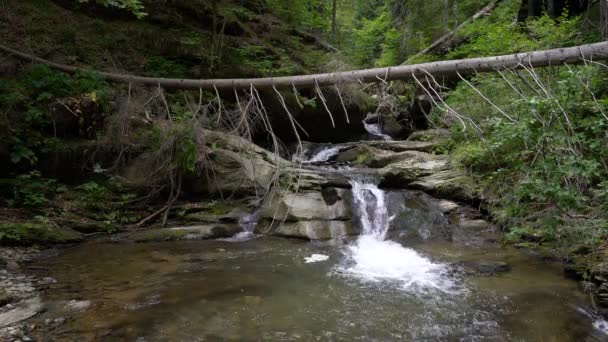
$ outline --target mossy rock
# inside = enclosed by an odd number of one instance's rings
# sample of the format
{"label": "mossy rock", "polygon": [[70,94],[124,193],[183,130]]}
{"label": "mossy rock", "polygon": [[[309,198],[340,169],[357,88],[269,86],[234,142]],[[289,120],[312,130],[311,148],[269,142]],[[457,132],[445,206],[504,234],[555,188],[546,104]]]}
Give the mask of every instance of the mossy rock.
{"label": "mossy rock", "polygon": [[0,289],[0,308],[10,303],[14,300],[14,298],[4,290],[2,289]]}
{"label": "mossy rock", "polygon": [[210,224],[208,225],[203,225],[183,227],[152,229],[146,231],[138,232],[132,235],[131,239],[136,242],[157,242],[170,241],[193,240],[201,240],[231,237],[242,230],[237,224]]}
{"label": "mossy rock", "polygon": [[117,231],[118,227],[112,224],[105,222],[93,221],[95,222],[84,222],[74,221],[69,224],[70,228],[76,231],[84,234],[103,233],[113,233]]}
{"label": "mossy rock", "polygon": [[24,246],[39,245],[48,245],[70,243],[81,241],[83,237],[78,232],[65,228],[58,228],[43,224],[35,223],[2,223],[0,226],[0,245]]}

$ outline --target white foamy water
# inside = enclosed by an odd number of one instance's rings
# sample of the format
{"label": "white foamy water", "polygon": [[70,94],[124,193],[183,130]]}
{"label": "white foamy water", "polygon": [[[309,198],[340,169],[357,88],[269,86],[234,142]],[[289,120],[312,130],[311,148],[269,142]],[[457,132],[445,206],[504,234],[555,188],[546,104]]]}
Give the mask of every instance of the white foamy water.
{"label": "white foamy water", "polygon": [[314,263],[326,261],[329,259],[329,256],[321,254],[314,254],[309,257],[305,257],[305,263]]}
{"label": "white foamy water", "polygon": [[308,151],[302,151],[302,153],[297,155],[294,154],[292,161],[299,161],[303,163],[316,163],[327,162],[331,158],[338,154],[338,153],[342,147],[341,145],[334,145],[336,146],[324,147],[318,151],[314,154],[305,159],[304,160],[304,155]]}
{"label": "white foamy water", "polygon": [[593,328],[605,335],[608,335],[608,323],[606,320],[600,319],[593,322]]}
{"label": "white foamy water", "polygon": [[383,133],[382,132],[380,128],[379,124],[370,124],[364,121],[363,120],[363,124],[366,131],[370,134],[374,136],[382,138],[383,140],[390,141],[392,140],[392,137]]}
{"label": "white foamy water", "polygon": [[359,216],[362,233],[355,243],[347,248],[347,266],[340,266],[338,271],[354,276],[363,280],[376,282],[386,280],[399,282],[404,289],[413,291],[435,289],[448,292],[454,290],[454,283],[444,275],[447,269],[445,265],[434,263],[410,248],[405,247],[395,241],[385,240],[390,221],[385,201],[385,194],[372,181],[351,181],[353,198],[354,213]]}

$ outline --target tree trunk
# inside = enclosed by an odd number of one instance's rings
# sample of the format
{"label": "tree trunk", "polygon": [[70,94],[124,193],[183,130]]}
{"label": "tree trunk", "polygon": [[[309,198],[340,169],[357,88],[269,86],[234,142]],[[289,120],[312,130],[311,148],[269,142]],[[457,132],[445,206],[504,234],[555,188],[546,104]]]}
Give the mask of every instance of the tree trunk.
{"label": "tree trunk", "polygon": [[[129,83],[180,89],[202,89],[207,90],[222,89],[226,90],[239,89],[249,90],[253,87],[263,89],[282,88],[291,89],[292,87],[307,88],[318,86],[327,86],[345,83],[372,83],[399,80],[410,80],[416,77],[425,77],[430,75],[438,77],[451,77],[460,74],[469,74],[483,72],[492,72],[499,69],[510,68],[539,67],[563,65],[563,63],[580,63],[591,60],[595,61],[608,60],[608,41],[599,43],[571,47],[498,56],[434,62],[421,64],[321,74],[267,78],[243,79],[210,79],[206,80],[155,78],[105,72],[97,72],[99,76],[107,81]],[[64,72],[73,73],[81,69],[76,67],[59,64],[0,45],[0,50],[21,59],[37,63],[41,63]]]}
{"label": "tree trunk", "polygon": [[337,0],[333,0],[332,3],[332,10],[331,29],[331,37],[335,39],[337,32]]}
{"label": "tree trunk", "polygon": [[602,36],[604,40],[608,40],[608,0],[600,0],[601,21],[601,30]]}

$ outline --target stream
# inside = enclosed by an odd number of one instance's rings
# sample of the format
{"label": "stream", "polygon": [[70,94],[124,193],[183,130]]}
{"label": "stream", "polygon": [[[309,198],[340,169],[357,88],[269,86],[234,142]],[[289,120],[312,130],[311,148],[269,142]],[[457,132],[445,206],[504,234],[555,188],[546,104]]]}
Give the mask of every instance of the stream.
{"label": "stream", "polygon": [[[35,272],[56,280],[45,292],[46,311],[38,319],[46,325],[44,340],[79,341],[249,341],[264,340],[297,341],[602,341],[605,337],[595,321],[583,309],[590,304],[576,282],[565,279],[561,268],[520,251],[495,245],[470,245],[449,241],[395,242],[387,228],[394,218],[389,215],[386,192],[378,188],[373,179],[352,179],[353,210],[361,230],[360,236],[343,240],[318,242],[254,235],[245,231],[246,238],[141,244],[92,241],[34,262]],[[466,264],[489,265],[508,265],[508,270],[485,272],[467,272]],[[323,150],[311,157],[316,162],[329,160],[334,151]],[[63,320],[61,325],[52,325],[58,318]]]}

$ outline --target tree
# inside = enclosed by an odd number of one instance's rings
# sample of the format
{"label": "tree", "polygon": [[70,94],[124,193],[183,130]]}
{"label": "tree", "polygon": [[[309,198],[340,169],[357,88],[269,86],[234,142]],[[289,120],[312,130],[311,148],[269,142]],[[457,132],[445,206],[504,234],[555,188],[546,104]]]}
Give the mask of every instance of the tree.
{"label": "tree", "polygon": [[337,0],[332,0],[332,9],[331,28],[331,34],[332,38],[335,38],[336,37],[337,29]]}
{"label": "tree", "polygon": [[604,40],[608,40],[608,0],[600,0],[601,22],[601,28],[602,36]]}

